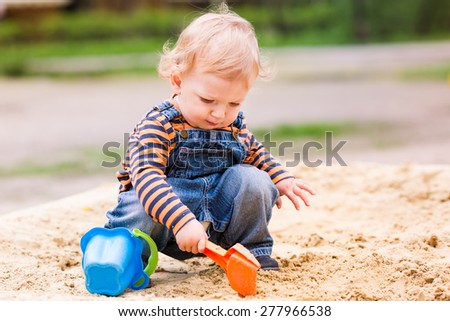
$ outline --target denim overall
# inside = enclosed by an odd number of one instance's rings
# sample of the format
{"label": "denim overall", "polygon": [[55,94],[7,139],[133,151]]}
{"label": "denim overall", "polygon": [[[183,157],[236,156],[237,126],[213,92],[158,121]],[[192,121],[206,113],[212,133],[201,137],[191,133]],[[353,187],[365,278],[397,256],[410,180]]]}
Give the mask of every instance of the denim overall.
{"label": "denim overall", "polygon": [[[278,196],[278,191],[267,173],[252,166],[243,164],[247,151],[237,135],[242,126],[242,114],[238,115],[232,126],[234,132],[215,130],[189,129],[176,132],[176,146],[170,155],[165,173],[167,182],[180,199],[194,214],[199,222],[211,222],[207,231],[209,239],[225,248],[228,248],[239,242],[246,247],[256,256],[271,254],[273,242],[267,226],[271,217],[272,209]],[[133,188],[131,190],[120,193],[117,206],[106,213],[109,220],[104,227],[111,228],[117,227],[138,228],[152,237],[158,246],[159,251],[180,260],[192,257],[192,253],[182,251],[178,248],[173,233],[163,225],[153,220],[144,210]],[[154,108],[166,116],[169,121],[174,118],[180,116],[180,112],[171,104],[166,102]]]}

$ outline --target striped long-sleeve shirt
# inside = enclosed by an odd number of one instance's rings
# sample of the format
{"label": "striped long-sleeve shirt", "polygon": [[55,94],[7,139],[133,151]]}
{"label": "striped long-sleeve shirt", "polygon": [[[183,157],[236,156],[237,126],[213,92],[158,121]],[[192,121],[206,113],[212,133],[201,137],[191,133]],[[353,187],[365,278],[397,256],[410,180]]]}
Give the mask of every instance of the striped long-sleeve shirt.
{"label": "striped long-sleeve shirt", "polygon": [[[134,187],[139,199],[145,210],[154,220],[163,224],[176,234],[189,221],[195,219],[195,215],[186,207],[172,190],[171,186],[167,183],[165,174],[169,159],[169,155],[173,152],[176,144],[176,131],[183,129],[195,129],[185,122],[183,126],[181,117],[177,117],[169,121],[163,113],[153,110],[148,113],[136,126],[129,139],[128,150],[121,170],[117,172],[117,177],[120,183],[120,192],[125,191]],[[254,136],[247,128],[245,117],[239,134],[239,138],[247,150],[247,154],[244,163],[255,166],[259,169],[267,172],[274,184],[291,176],[274,158]],[[232,131],[231,126],[221,130]]]}

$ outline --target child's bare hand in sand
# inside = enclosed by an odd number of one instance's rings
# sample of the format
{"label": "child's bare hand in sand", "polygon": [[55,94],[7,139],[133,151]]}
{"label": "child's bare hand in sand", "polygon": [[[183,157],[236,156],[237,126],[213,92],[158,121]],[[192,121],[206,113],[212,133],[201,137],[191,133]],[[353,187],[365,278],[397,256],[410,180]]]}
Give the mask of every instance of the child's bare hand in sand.
{"label": "child's bare hand in sand", "polygon": [[197,220],[192,220],[180,229],[176,235],[176,240],[179,247],[182,251],[192,252],[193,254],[202,253],[204,251],[208,237],[202,224]]}
{"label": "child's bare hand in sand", "polygon": [[282,203],[281,196],[285,195],[289,198],[294,205],[297,210],[300,210],[300,203],[297,197],[298,197],[303,201],[306,206],[309,206],[310,204],[308,196],[305,191],[312,195],[316,194],[314,190],[303,180],[299,179],[289,178],[281,181],[276,184],[276,186],[279,192],[280,196],[276,202],[277,207],[280,209],[282,207]]}

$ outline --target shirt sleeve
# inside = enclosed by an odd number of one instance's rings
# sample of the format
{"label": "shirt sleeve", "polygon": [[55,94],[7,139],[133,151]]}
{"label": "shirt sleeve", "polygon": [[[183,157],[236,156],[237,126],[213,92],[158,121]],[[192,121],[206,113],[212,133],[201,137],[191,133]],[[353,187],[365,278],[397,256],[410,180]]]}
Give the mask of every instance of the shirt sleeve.
{"label": "shirt sleeve", "polygon": [[268,173],[270,177],[274,184],[278,183],[278,182],[287,178],[294,178],[270,153],[254,136],[246,127],[243,128],[245,135],[245,139],[244,143],[248,150],[246,160],[245,158],[244,163],[255,166],[255,167]]}
{"label": "shirt sleeve", "polygon": [[179,198],[173,191],[170,185],[166,182],[165,169],[168,163],[170,140],[170,133],[174,131],[165,117],[161,114],[160,117],[146,118],[137,125],[129,141],[128,150],[130,161],[130,174],[131,182],[134,187],[139,199],[147,214],[151,215],[154,220],[159,222],[171,230],[176,235],[181,228],[191,220],[195,219],[195,215],[183,204]]}

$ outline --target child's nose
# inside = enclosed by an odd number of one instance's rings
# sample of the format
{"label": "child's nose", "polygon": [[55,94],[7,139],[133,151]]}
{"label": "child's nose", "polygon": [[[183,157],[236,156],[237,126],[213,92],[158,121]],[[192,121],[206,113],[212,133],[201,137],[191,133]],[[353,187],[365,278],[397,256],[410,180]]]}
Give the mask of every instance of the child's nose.
{"label": "child's nose", "polygon": [[214,118],[219,119],[223,118],[225,115],[225,108],[224,108],[220,106],[216,106],[212,111],[211,114]]}

